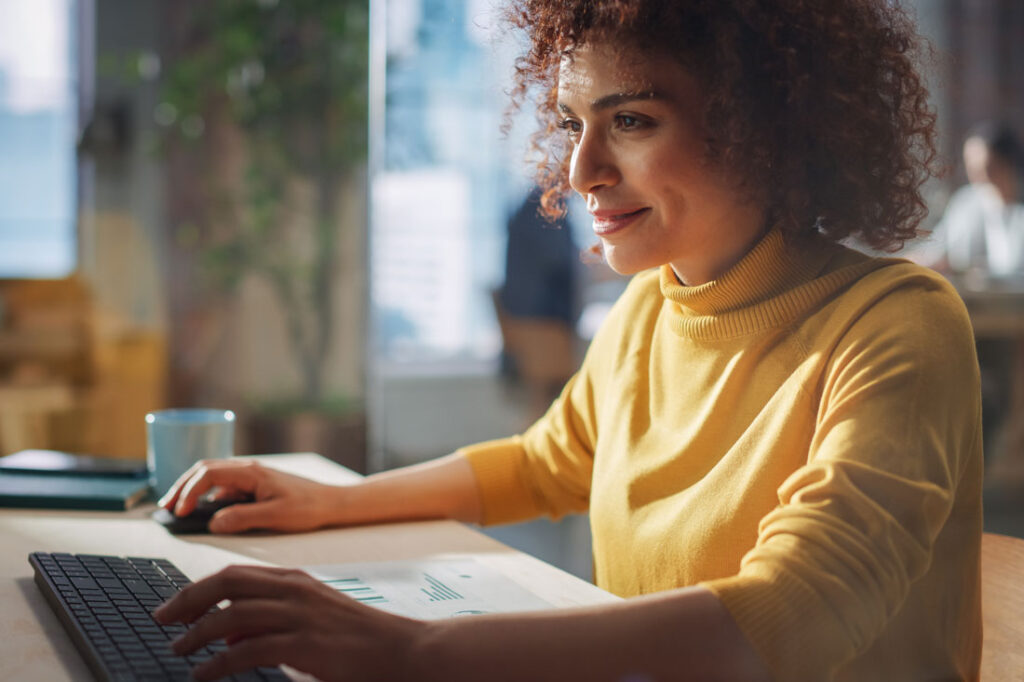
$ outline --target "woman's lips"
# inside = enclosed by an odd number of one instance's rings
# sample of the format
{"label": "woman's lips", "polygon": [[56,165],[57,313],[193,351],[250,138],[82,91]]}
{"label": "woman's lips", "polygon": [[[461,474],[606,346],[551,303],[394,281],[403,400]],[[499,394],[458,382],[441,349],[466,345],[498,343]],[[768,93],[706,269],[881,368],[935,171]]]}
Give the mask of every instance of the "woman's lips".
{"label": "woman's lips", "polygon": [[647,207],[628,211],[600,211],[594,212],[593,229],[597,236],[601,237],[605,237],[622,230],[637,220],[649,210]]}

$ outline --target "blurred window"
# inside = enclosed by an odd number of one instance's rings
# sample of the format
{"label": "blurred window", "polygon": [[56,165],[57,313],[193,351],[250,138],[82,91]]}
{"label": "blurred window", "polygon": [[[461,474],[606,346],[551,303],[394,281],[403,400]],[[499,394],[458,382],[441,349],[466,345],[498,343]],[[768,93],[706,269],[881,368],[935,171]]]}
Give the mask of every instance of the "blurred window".
{"label": "blurred window", "polygon": [[376,58],[370,85],[377,113],[371,110],[372,163],[370,280],[375,362],[394,368],[455,363],[464,368],[495,360],[501,343],[489,291],[502,283],[507,216],[530,188],[522,158],[525,142],[517,131],[503,139],[500,128],[505,110],[514,50],[500,39],[495,5],[487,0],[388,0],[377,7],[372,36]]}
{"label": "blurred window", "polygon": [[80,55],[86,44],[83,0],[0,0],[0,278],[60,278],[69,275],[76,267],[77,162],[76,158],[81,80],[79,76]]}

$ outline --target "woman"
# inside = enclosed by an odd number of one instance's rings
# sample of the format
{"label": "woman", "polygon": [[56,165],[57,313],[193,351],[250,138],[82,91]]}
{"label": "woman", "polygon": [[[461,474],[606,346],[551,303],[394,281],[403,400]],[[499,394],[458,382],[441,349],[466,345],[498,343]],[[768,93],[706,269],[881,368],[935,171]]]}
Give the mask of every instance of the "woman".
{"label": "woman", "polygon": [[192,621],[224,597],[233,605],[201,620],[176,648],[183,653],[211,638],[226,637],[235,644],[196,675],[211,678],[255,665],[285,662],[326,679],[649,680],[691,679],[897,680],[977,678],[981,642],[979,573],[981,453],[978,376],[969,321],[955,293],[940,277],[905,261],[874,259],[836,244],[851,234],[878,248],[895,247],[911,237],[924,209],[918,191],[930,165],[934,120],[911,58],[915,42],[911,22],[887,0],[731,0],[622,2],[523,0],[510,13],[532,40],[517,69],[520,98],[539,84],[548,127],[538,142],[551,161],[542,167],[546,205],[554,212],[568,185],[586,199],[606,260],[618,272],[636,275],[590,347],[586,360],[544,417],[521,436],[473,446],[431,463],[373,476],[355,488],[338,489],[235,462],[207,462],[188,472],[161,503],[185,514],[208,490],[254,493],[259,503],[220,511],[212,530],[231,533],[254,527],[291,530],[396,519],[443,517],[490,524],[590,509],[597,585],[631,599],[611,606],[427,623],[404,619],[357,605],[293,571],[231,568],[184,591],[156,613],[164,621]]}

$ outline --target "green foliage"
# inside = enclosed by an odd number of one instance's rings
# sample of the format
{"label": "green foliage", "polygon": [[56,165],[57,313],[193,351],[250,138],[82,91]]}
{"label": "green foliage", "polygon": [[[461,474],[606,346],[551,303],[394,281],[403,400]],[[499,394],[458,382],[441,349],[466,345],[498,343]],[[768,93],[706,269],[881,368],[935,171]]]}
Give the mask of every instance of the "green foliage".
{"label": "green foliage", "polygon": [[186,55],[169,66],[163,100],[175,108],[179,127],[192,116],[204,116],[215,102],[225,104],[232,120],[250,135],[285,155],[285,164],[311,175],[326,167],[346,167],[365,158],[366,138],[366,77],[368,66],[368,8],[365,0],[282,0],[278,2],[250,0],[211,0],[198,6],[190,23]]}
{"label": "green foliage", "polygon": [[[218,184],[215,178],[206,180],[218,189],[211,194],[198,241],[208,285],[228,294],[249,274],[261,275],[274,287],[287,313],[288,336],[305,381],[303,401],[322,402],[320,368],[331,341],[332,311],[331,276],[337,256],[337,192],[365,163],[367,142],[368,0],[207,0],[193,5],[180,54],[165,70],[159,115],[171,138],[200,147],[209,131],[205,122],[225,120],[243,136],[246,167],[240,178]],[[296,183],[314,188],[310,206],[294,207]],[[305,234],[296,235],[296,224],[308,223]]]}
{"label": "green foliage", "polygon": [[366,77],[368,66],[368,21],[366,0],[211,0],[199,4],[191,15],[183,54],[165,70],[162,106],[169,106],[176,131],[184,138],[199,137],[184,129],[187,121],[205,117],[218,107],[245,133],[252,148],[259,151],[259,173],[266,176],[299,172],[310,176],[329,170],[344,170],[363,161],[366,150]]}

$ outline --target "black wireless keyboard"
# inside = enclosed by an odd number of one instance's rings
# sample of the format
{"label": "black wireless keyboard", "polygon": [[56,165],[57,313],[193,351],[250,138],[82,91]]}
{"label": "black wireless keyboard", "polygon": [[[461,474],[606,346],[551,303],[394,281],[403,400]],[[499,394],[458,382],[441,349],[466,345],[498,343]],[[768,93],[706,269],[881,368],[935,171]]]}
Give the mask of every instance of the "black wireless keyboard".
{"label": "black wireless keyboard", "polygon": [[[216,642],[188,657],[180,657],[172,653],[168,643],[186,630],[184,625],[160,625],[149,615],[156,607],[191,581],[167,559],[34,552],[28,556],[39,587],[97,678],[104,681],[151,680],[189,680],[191,668],[227,647],[223,642]],[[278,668],[260,668],[231,678],[235,680],[289,680]]]}

